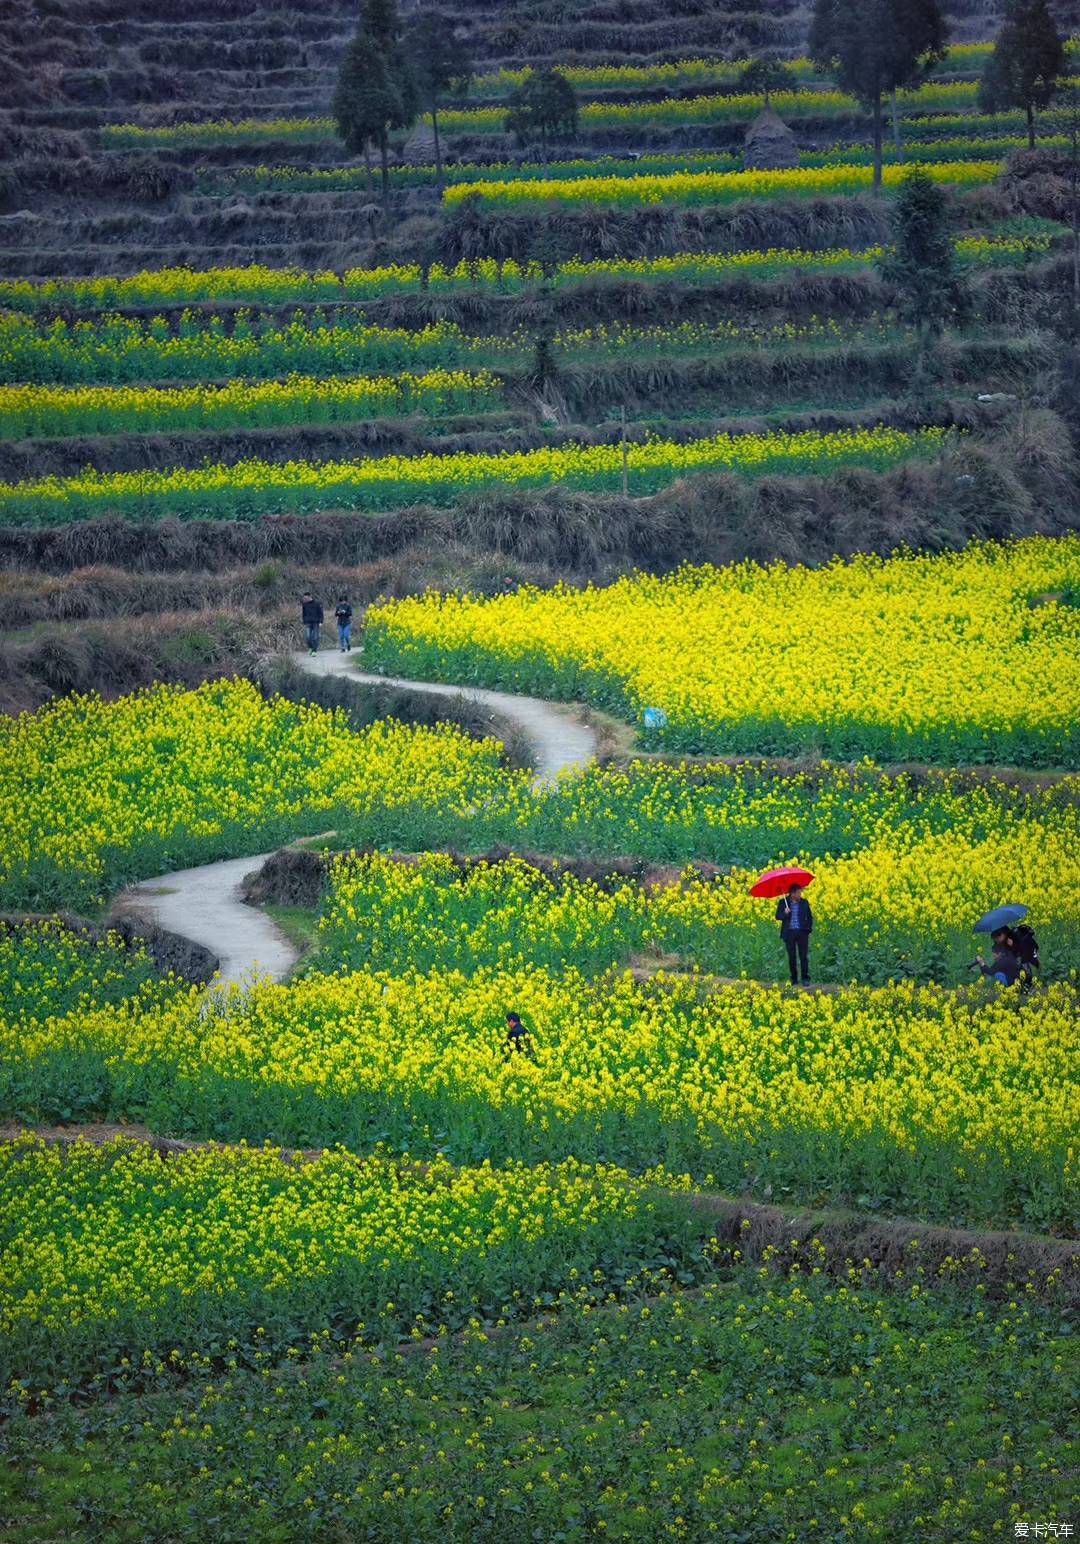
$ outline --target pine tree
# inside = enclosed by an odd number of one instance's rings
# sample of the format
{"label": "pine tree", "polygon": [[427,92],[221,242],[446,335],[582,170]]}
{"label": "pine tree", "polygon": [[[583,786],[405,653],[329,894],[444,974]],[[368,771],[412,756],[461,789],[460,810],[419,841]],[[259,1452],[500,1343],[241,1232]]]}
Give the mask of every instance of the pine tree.
{"label": "pine tree", "polygon": [[908,173],[901,184],[892,214],[893,244],[878,264],[883,275],[899,291],[901,312],[918,330],[925,340],[936,339],[963,302],[946,194],[925,172],[918,168]]}
{"label": "pine tree", "polygon": [[365,153],[370,141],[379,144],[384,201],[389,197],[388,137],[393,130],[411,127],[417,117],[418,107],[416,86],[402,46],[395,0],[366,0],[358,30],[345,53],[332,104],[338,134],[351,154]]}
{"label": "pine tree", "polygon": [[549,140],[561,134],[572,137],[577,131],[577,102],[573,88],[565,76],[557,70],[549,68],[537,74],[531,71],[511,96],[505,122],[507,130],[514,133],[520,145],[539,135],[543,164],[547,166]]}
{"label": "pine tree", "polygon": [[895,90],[918,83],[932,70],[945,53],[946,29],[938,0],[816,0],[810,36],[810,54],[820,67],[830,70],[843,88],[855,96],[872,113],[874,145],[874,189],[880,190],[882,179],[883,99]]}
{"label": "pine tree", "polygon": [[444,93],[452,89],[463,93],[467,88],[473,72],[472,62],[467,46],[455,35],[451,21],[437,13],[426,12],[409,27],[405,37],[405,51],[414,79],[419,99],[431,114],[438,186],[442,188],[443,174],[438,119],[440,100]]}
{"label": "pine tree", "polygon": [[748,94],[762,94],[767,110],[771,105],[771,94],[775,91],[794,91],[799,89],[798,79],[779,60],[765,55],[750,60],[743,68],[738,79],[739,92]]}
{"label": "pine tree", "polygon": [[1022,108],[1026,113],[1029,147],[1035,149],[1035,112],[1048,106],[1058,88],[1066,66],[1065,46],[1057,30],[1046,0],[1008,0],[1004,22],[984,71],[979,93],[979,104],[982,111],[994,112],[1006,108]]}

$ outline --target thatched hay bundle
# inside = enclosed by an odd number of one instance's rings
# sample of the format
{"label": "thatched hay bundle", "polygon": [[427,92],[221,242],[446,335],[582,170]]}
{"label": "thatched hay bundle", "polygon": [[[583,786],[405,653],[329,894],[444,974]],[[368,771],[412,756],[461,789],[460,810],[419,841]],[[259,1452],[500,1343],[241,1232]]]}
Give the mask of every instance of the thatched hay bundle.
{"label": "thatched hay bundle", "polygon": [[800,163],[798,146],[793,132],[772,109],[767,107],[758,116],[748,128],[745,137],[743,155],[745,169],[766,170],[796,169]]}

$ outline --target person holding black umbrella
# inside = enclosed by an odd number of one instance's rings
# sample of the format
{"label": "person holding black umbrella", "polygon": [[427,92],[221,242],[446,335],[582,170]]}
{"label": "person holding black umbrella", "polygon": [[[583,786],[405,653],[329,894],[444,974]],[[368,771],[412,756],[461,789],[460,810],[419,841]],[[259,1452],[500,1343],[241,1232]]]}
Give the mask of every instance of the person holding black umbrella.
{"label": "person holding black umbrella", "polygon": [[1016,955],[1010,947],[1010,940],[1007,928],[1000,928],[991,935],[993,947],[993,957],[991,962],[987,963],[981,954],[976,956],[972,968],[977,968],[983,976],[990,977],[1001,985],[1009,986],[1014,985],[1020,974],[1020,963]]}
{"label": "person holding black umbrella", "polygon": [[1020,977],[1023,990],[1029,991],[1033,983],[1033,973],[1039,964],[1038,942],[1030,927],[1020,925],[1029,913],[1025,905],[1014,903],[996,908],[981,918],[974,928],[976,934],[990,934],[994,950],[992,963],[987,964],[982,955],[977,955],[971,967],[1005,985],[1012,985]]}

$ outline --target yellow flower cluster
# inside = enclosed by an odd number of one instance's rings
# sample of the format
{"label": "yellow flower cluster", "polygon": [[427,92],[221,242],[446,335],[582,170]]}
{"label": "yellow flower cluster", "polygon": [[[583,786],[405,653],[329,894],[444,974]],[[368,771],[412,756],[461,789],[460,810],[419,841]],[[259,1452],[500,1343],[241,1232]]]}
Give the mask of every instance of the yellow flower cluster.
{"label": "yellow flower cluster", "polygon": [[110,933],[99,939],[88,931],[69,929],[57,918],[0,930],[0,1012],[23,1024],[139,997],[144,1002],[161,998],[181,988],[180,980],[160,976],[145,951],[128,946],[120,936]]}
{"label": "yellow flower cluster", "polygon": [[264,697],[250,682],[234,680],[209,684],[190,692],[162,685],[108,704],[96,697],[67,696],[35,714],[0,719],[0,884],[16,899],[69,886],[79,898],[93,897],[107,883],[207,858],[256,850],[259,833],[272,838],[318,820],[318,811],[396,812],[428,808],[448,815],[472,805],[502,784],[496,743],[472,740],[447,726],[419,730],[381,719],[360,735],[350,730],[344,715]]}
{"label": "yellow flower cluster", "polygon": [[835,562],[822,569],[744,564],[727,569],[687,569],[665,577],[628,577],[605,589],[532,591],[488,601],[475,597],[430,596],[391,603],[369,615],[367,656],[383,668],[414,676],[450,675],[570,699],[583,696],[636,719],[647,706],[663,710],[670,723],[658,733],[663,744],[681,750],[723,749],[762,753],[815,749],[839,756],[1080,766],[1080,610],[1064,601],[1080,591],[1080,538],[1036,539],[1001,547],[975,543],[958,554]]}
{"label": "yellow flower cluster", "polygon": [[[564,874],[557,883],[518,861],[478,866],[463,877],[448,858],[430,854],[409,865],[378,856],[339,864],[317,934],[320,969],[383,968],[399,973],[432,968],[503,968],[520,963],[598,971],[636,955],[670,958],[718,975],[775,979],[785,971],[772,908],[748,894],[760,868],[737,863],[721,878],[684,878],[648,890],[629,882],[607,890]],[[1047,976],[1064,975],[1080,951],[1080,923],[1071,889],[1061,881],[1080,845],[1080,779],[1065,779],[1052,798],[1010,801],[945,791],[921,807],[899,781],[890,799],[886,780],[879,801],[886,811],[846,853],[835,855],[816,842],[779,854],[764,845],[761,866],[799,860],[815,872],[815,978],[879,983],[902,977],[962,981],[974,950],[972,924],[1004,896],[1023,897],[1037,921]],[[733,786],[731,802],[720,805],[730,842],[750,846],[761,828],[782,828],[782,809],[794,805],[792,784],[780,779],[774,800],[765,792],[742,812]],[[590,796],[603,798],[604,786],[582,789],[577,814],[588,821]]]}
{"label": "yellow flower cluster", "polygon": [[248,143],[266,140],[305,143],[335,139],[335,123],[331,117],[297,119],[293,118],[227,120],[218,119],[187,121],[165,126],[146,127],[134,124],[104,124],[100,131],[107,147],[140,149],[152,146],[179,145],[204,145],[218,143]]}
{"label": "yellow flower cluster", "polygon": [[0,1332],[9,1346],[80,1331],[175,1345],[175,1338],[196,1330],[210,1303],[218,1319],[251,1319],[253,1305],[325,1312],[336,1302],[350,1303],[352,1322],[382,1309],[390,1292],[415,1298],[419,1284],[442,1290],[447,1270],[469,1270],[481,1279],[510,1276],[518,1265],[527,1279],[542,1263],[615,1242],[621,1224],[631,1248],[656,1208],[646,1185],[617,1170],[568,1161],[552,1167],[455,1168],[439,1159],[419,1168],[377,1156],[332,1153],[294,1165],[272,1148],[231,1151],[209,1148],[175,1155],[165,1165],[151,1146],[117,1140],[101,1149],[82,1142],[66,1153],[28,1137],[0,1146],[0,1221],[7,1251]]}
{"label": "yellow flower cluster", "polygon": [[[620,444],[585,446],[571,443],[519,452],[392,455],[358,462],[278,463],[255,460],[212,466],[102,474],[91,468],[76,476],[0,485],[0,515],[9,522],[34,524],[67,521],[110,510],[136,518],[152,518],[171,513],[190,518],[248,518],[276,511],[310,512],[333,507],[379,510],[425,501],[443,504],[490,483],[540,486],[555,482],[602,489],[619,487],[624,468]],[[635,494],[651,493],[686,473],[711,471],[819,473],[851,462],[883,468],[907,457],[936,453],[943,443],[944,431],[933,427],[912,433],[879,426],[873,429],[730,436],[725,434],[688,442],[652,440],[628,446],[627,465]]]}
{"label": "yellow flower cluster", "polygon": [[[260,265],[202,270],[171,268],[147,270],[133,276],[37,281],[18,279],[0,281],[0,306],[31,312],[57,307],[102,310],[187,304],[208,301],[280,303],[373,298],[396,293],[456,293],[477,287],[513,292],[542,282],[545,272],[538,262],[481,258],[459,261],[455,266],[407,264],[335,272],[269,268]],[[806,251],[788,247],[727,253],[679,253],[648,258],[572,259],[557,265],[548,281],[568,283],[597,278],[679,279],[684,282],[709,282],[730,273],[754,273],[764,277],[794,269],[826,269],[864,266],[883,254],[882,247],[854,250],[841,248]],[[1048,251],[1049,235],[962,237],[955,242],[958,255],[964,262],[997,263]]]}
{"label": "yellow flower cluster", "polygon": [[233,378],[279,379],[291,373],[311,375],[412,371],[492,361],[506,341],[467,335],[455,324],[442,322],[415,329],[378,327],[361,317],[328,325],[324,317],[295,315],[287,324],[241,312],[227,330],[220,316],[185,310],[174,329],[165,318],[134,319],[114,314],[69,325],[60,317],[40,326],[28,315],[0,313],[0,379],[7,383],[52,382],[97,384]]}
{"label": "yellow flower cluster", "polygon": [[434,370],[421,375],[341,377],[290,376],[283,381],[261,382],[234,380],[226,385],[168,389],[131,386],[0,386],[0,436],[7,437],[237,428],[353,420],[417,413],[433,416],[491,408],[500,393],[500,383],[487,371]]}
{"label": "yellow flower cluster", "polygon": [[[748,273],[756,277],[770,277],[794,270],[827,270],[865,267],[885,254],[883,246],[853,251],[844,247],[812,251],[792,248],[778,248],[730,253],[679,253],[651,258],[572,260],[560,265],[555,274],[556,282],[598,278],[676,279],[682,282],[708,283],[732,274]],[[992,237],[980,236],[960,238],[955,243],[958,258],[965,263],[996,263],[1049,251],[1050,237]]]}
{"label": "yellow flower cluster", "polygon": [[[578,113],[579,129],[584,132],[632,126],[747,122],[764,106],[763,94],[722,92],[688,97],[676,96],[620,103],[601,100],[582,104]],[[823,89],[771,92],[771,106],[785,119],[863,118],[864,110],[854,96],[836,89]],[[898,93],[898,109],[904,114],[956,111],[977,104],[978,81],[932,82]],[[451,133],[492,133],[505,128],[506,109],[493,106],[468,109],[449,109],[440,114],[440,127]]]}
{"label": "yellow flower cluster", "polygon": [[[566,180],[457,183],[444,188],[443,202],[451,208],[474,196],[499,204],[532,201],[579,203],[658,204],[671,201],[688,204],[717,204],[745,198],[816,197],[863,192],[873,185],[873,167],[851,164],[777,171],[708,172],[628,177],[586,177]],[[934,181],[964,188],[993,181],[1000,169],[1000,160],[916,163],[886,166],[883,171],[884,187],[897,188],[916,166]]]}
{"label": "yellow flower cluster", "polygon": [[[735,81],[750,62],[748,58],[725,60],[706,58],[688,58],[671,62],[642,65],[612,64],[586,65],[559,65],[560,72],[580,91],[611,88],[622,90],[672,88]],[[954,45],[948,48],[940,69],[945,72],[980,70],[992,45],[978,43]],[[527,68],[514,69],[504,68],[477,77],[473,85],[478,94],[491,95],[520,86],[530,72]],[[783,61],[785,68],[800,80],[820,75],[819,67],[807,56]]]}
{"label": "yellow flower cluster", "polygon": [[[336,126],[331,117],[296,119],[201,120],[151,127],[128,124],[107,124],[100,130],[107,145],[118,148],[276,142],[307,144],[336,138]],[[577,115],[581,132],[632,126],[747,122],[765,105],[762,93],[720,92],[689,96],[669,96],[656,100],[613,102],[602,99],[581,104]],[[866,114],[856,98],[835,88],[820,88],[771,92],[771,106],[787,120],[863,118]],[[978,80],[931,81],[897,94],[899,111],[906,116],[933,113],[957,113],[977,105]],[[439,114],[439,129],[449,135],[499,133],[506,129],[506,105],[492,105],[473,108],[446,108]]]}
{"label": "yellow flower cluster", "polygon": [[[1072,893],[1061,881],[1080,846],[1080,779],[1071,779],[1062,791],[1072,802],[1029,823],[1002,818],[1000,831],[969,830],[969,812],[961,799],[956,802],[956,828],[928,833],[892,831],[843,857],[797,854],[816,874],[814,893],[816,975],[826,979],[881,981],[907,974],[956,982],[973,956],[972,924],[1005,897],[1022,897],[1031,908],[1055,975],[1072,966],[1080,946],[1080,926]],[[785,960],[777,944],[772,910],[748,895],[757,873],[736,869],[720,883],[697,882],[666,888],[654,897],[647,941],[662,954],[672,952],[704,968],[761,978],[782,977]]]}
{"label": "yellow flower cluster", "polygon": [[[239,1132],[270,1120],[276,1132],[309,1132],[362,1149],[376,1133],[420,1156],[442,1143],[454,1153],[540,1159],[572,1150],[581,1160],[601,1156],[642,1171],[657,1163],[727,1187],[765,1169],[775,1181],[820,1194],[863,1187],[884,1172],[908,1204],[945,1214],[967,1194],[969,1217],[1040,1208],[1042,1225],[1065,1216],[1077,1183],[1075,1026],[1078,1003],[1075,983],[1050,986],[1018,1011],[1013,994],[962,996],[910,985],[798,995],[751,983],[705,994],[693,979],[666,978],[641,986],[627,973],[599,980],[522,965],[503,970],[311,975],[285,986],[263,982],[206,1003],[193,992],[133,1016],[121,1006],[3,1027],[3,1057],[31,1083],[35,1064],[97,1068],[95,1086],[112,1083],[118,1103],[151,1099],[162,1117],[183,1125]],[[505,1050],[506,1008],[518,1010],[531,1037],[531,1055]]]}
{"label": "yellow flower cluster", "polygon": [[420,282],[422,271],[419,265],[396,265],[347,271],[344,276],[332,271],[307,272],[293,268],[272,268],[259,264],[196,270],[184,266],[140,271],[132,275],[40,280],[11,279],[0,281],[0,305],[21,311],[70,306],[79,309],[102,309],[180,305],[215,300],[276,303],[364,298]]}

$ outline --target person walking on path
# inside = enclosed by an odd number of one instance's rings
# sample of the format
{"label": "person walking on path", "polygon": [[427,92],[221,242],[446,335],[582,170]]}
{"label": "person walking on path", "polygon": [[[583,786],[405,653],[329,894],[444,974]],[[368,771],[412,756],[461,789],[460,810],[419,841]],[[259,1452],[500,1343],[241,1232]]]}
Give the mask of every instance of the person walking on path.
{"label": "person walking on path", "polygon": [[791,983],[794,987],[799,984],[799,969],[803,986],[809,986],[808,946],[813,924],[812,911],[800,885],[794,884],[778,902],[775,919],[780,923],[780,936],[787,950]]}
{"label": "person walking on path", "polygon": [[317,655],[320,644],[320,631],[324,618],[323,608],[320,602],[314,598],[310,592],[304,592],[302,599],[302,621],[305,631],[308,648],[311,655]]}
{"label": "person walking on path", "polygon": [[335,612],[335,618],[337,623],[340,652],[346,652],[351,651],[351,630],[353,611],[347,597],[343,596],[338,601]]}

